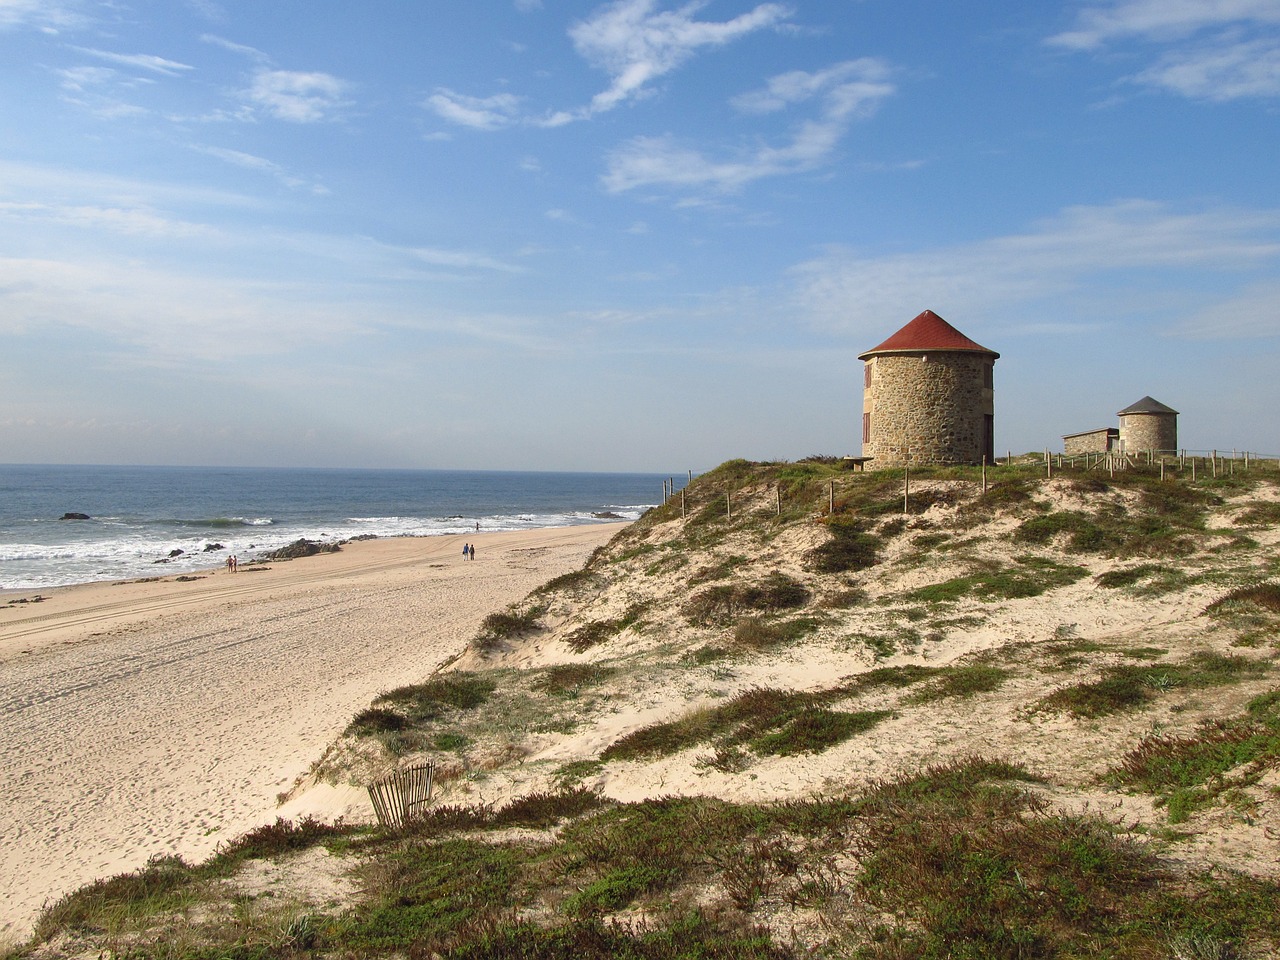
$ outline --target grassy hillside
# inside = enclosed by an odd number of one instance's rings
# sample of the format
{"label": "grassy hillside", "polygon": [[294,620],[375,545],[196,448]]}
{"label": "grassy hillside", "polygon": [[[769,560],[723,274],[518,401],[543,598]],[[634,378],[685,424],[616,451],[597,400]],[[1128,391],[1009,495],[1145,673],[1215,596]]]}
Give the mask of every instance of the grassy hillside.
{"label": "grassy hillside", "polygon": [[1143,471],[1054,471],[1032,464],[990,470],[985,493],[975,469],[912,473],[904,505],[903,473],[857,474],[817,458],[793,464],[726,463],[621,532],[580,571],[551,581],[512,609],[493,612],[465,653],[422,684],[387,692],[360,713],[298,789],[321,780],[358,782],[427,758],[437,764],[437,804],[403,835],[362,826],[282,822],[249,835],[201,866],[167,860],[73,893],[47,912],[24,956],[96,956],[103,949],[140,957],[406,956],[411,957],[1260,957],[1280,955],[1280,637],[1280,478],[1273,467],[1206,480]]}

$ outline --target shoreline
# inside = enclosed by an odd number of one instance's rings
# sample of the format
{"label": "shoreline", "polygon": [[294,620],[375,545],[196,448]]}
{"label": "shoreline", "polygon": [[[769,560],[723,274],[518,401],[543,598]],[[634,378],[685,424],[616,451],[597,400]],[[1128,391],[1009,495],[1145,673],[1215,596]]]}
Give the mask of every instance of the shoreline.
{"label": "shoreline", "polygon": [[[303,539],[320,544],[337,544],[344,548],[360,543],[443,538],[476,539],[494,535],[525,534],[543,530],[567,530],[585,527],[612,526],[633,522],[631,518],[615,515],[609,517],[597,516],[593,520],[544,526],[526,526],[508,529],[482,529],[478,531],[375,534],[362,534],[331,539],[319,534],[312,536],[302,535],[289,542],[265,550],[251,546],[242,552],[251,559],[241,560],[242,572],[276,562],[266,559],[266,555]],[[136,575],[104,577],[100,579],[76,580],[63,583],[25,586],[0,586],[0,608],[14,598],[26,594],[45,596],[55,591],[107,585],[122,586],[134,583],[149,583],[180,578],[206,577],[225,569],[232,551],[224,547],[208,558],[208,564],[171,570],[163,556],[147,562],[156,569],[154,573],[140,572]]]}
{"label": "shoreline", "polygon": [[[0,936],[26,937],[42,905],[92,880],[138,867],[157,854],[201,860],[224,842],[264,822],[308,812],[306,794],[281,808],[277,803],[363,706],[385,689],[419,681],[467,645],[482,619],[557,575],[580,568],[595,548],[615,536],[625,521],[502,532],[386,538],[346,543],[338,553],[193,574],[2,592],[0,606],[0,729],[7,747],[0,763],[7,801],[0,809],[0,904]],[[332,817],[363,796],[314,797]],[[474,562],[459,556],[464,541],[478,548]],[[12,603],[23,595],[45,597],[40,603]]]}

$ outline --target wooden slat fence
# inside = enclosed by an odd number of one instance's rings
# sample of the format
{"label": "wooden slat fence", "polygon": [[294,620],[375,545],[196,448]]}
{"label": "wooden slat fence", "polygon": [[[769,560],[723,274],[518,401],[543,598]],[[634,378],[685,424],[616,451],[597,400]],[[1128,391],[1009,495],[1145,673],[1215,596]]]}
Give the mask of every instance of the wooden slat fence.
{"label": "wooden slat fence", "polygon": [[413,817],[417,816],[431,799],[434,765],[429,763],[397,771],[391,775],[370,783],[367,789],[380,826],[397,831],[404,828]]}

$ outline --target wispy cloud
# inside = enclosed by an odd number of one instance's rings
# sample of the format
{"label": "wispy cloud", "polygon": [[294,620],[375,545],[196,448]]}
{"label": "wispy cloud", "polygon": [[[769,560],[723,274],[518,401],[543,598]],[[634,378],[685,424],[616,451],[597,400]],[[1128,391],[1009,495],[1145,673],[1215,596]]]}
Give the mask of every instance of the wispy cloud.
{"label": "wispy cloud", "polygon": [[1185,319],[1173,331],[1176,335],[1190,339],[1251,338],[1280,336],[1280,315],[1275,308],[1280,299],[1280,282],[1253,284],[1236,296],[1198,311]]}
{"label": "wispy cloud", "polygon": [[63,90],[76,93],[81,93],[108,83],[117,75],[113,68],[93,66],[80,66],[57,71],[57,75],[62,78],[60,85]]}
{"label": "wispy cloud", "polygon": [[153,210],[140,206],[117,206],[58,204],[35,202],[0,202],[0,219],[18,221],[52,223],[108,233],[157,237],[188,237],[210,233],[209,229],[201,225],[180,221]]}
{"label": "wispy cloud", "polygon": [[168,76],[178,76],[195,68],[190,65],[149,54],[123,54],[93,48],[73,47],[75,50],[112,63],[136,69],[140,69]]}
{"label": "wispy cloud", "polygon": [[[424,101],[423,106],[449,122],[481,130],[493,130],[519,123],[552,128],[587,119],[648,94],[654,82],[679,68],[703,49],[721,47],[755,31],[777,26],[792,15],[791,8],[779,3],[763,3],[728,21],[699,20],[695,17],[707,0],[695,0],[672,10],[659,9],[658,0],[615,0],[568,29],[576,51],[593,67],[609,75],[609,87],[593,96],[587,105],[535,115],[521,113],[521,99],[509,93],[477,98],[442,87]],[[517,0],[518,8],[528,10],[542,6],[537,0]]]}
{"label": "wispy cloud", "polygon": [[1080,13],[1074,28],[1049,38],[1049,43],[1072,49],[1096,49],[1109,41],[1129,37],[1161,42],[1183,39],[1203,29],[1243,23],[1280,24],[1280,6],[1273,0],[1115,0],[1111,3],[1089,6]]}
{"label": "wispy cloud", "polygon": [[1148,272],[1159,279],[1132,280],[1128,296],[1138,300],[1159,296],[1175,310],[1173,290],[1186,283],[1193,290],[1202,280],[1206,290],[1215,286],[1208,278],[1228,278],[1222,285],[1234,289],[1257,269],[1273,269],[1280,260],[1280,210],[1217,209],[1191,213],[1177,212],[1151,201],[1129,200],[1101,206],[1072,207],[1026,231],[967,244],[900,254],[867,255],[838,248],[795,269],[801,303],[820,326],[845,333],[864,334],[883,328],[886,319],[928,307],[962,316],[999,316],[1009,323],[1026,304],[1053,301],[1058,317],[1035,316],[1034,322],[1067,318],[1110,276],[1122,271]]}
{"label": "wispy cloud", "polygon": [[291,174],[278,163],[256,155],[236,150],[200,144],[192,144],[191,149],[240,168],[263,173],[272,177],[280,183],[292,189],[307,188],[314,194],[323,195],[329,192],[326,188],[314,183],[310,183],[302,178]]}
{"label": "wispy cloud", "polygon": [[723,46],[752,32],[776,25],[791,16],[791,10],[782,4],[765,3],[728,21],[718,22],[694,19],[704,2],[692,2],[673,10],[658,10],[656,0],[617,0],[571,28],[569,33],[577,52],[593,66],[609,74],[612,82],[608,88],[593,97],[587,115],[610,110],[628,100],[641,96],[653,81],[677,69],[703,48]]}
{"label": "wispy cloud", "polygon": [[411,248],[409,252],[411,256],[424,264],[468,270],[485,270],[509,273],[524,273],[526,268],[516,265],[508,264],[489,256],[471,252],[429,248]]}
{"label": "wispy cloud", "polygon": [[1048,44],[1075,51],[1096,51],[1127,41],[1167,48],[1152,65],[1127,78],[1136,84],[1167,90],[1189,98],[1222,101],[1251,97],[1280,97],[1280,42],[1273,30],[1280,22],[1280,4],[1273,0],[1115,0],[1110,4],[1089,6],[1080,13],[1073,28],[1048,38]]}
{"label": "wispy cloud", "polygon": [[1138,83],[1170,90],[1190,98],[1214,101],[1226,101],[1249,97],[1280,97],[1280,38],[1212,44],[1206,47],[1171,52],[1163,56],[1151,67],[1133,77]]}
{"label": "wispy cloud", "polygon": [[235,42],[214,34],[205,34],[200,37],[202,42],[220,47],[230,52],[242,55],[254,60],[265,63],[270,61],[269,56],[256,48]]}
{"label": "wispy cloud", "polygon": [[442,118],[456,124],[479,130],[492,130],[511,125],[518,120],[520,98],[510,94],[500,94],[485,98],[472,97],[446,88],[440,88],[424,101],[422,105]]}
{"label": "wispy cloud", "polygon": [[637,137],[611,154],[603,182],[612,193],[644,186],[664,186],[685,190],[733,191],[761,178],[813,170],[829,160],[853,121],[872,115],[882,102],[895,92],[890,67],[881,60],[867,58],[845,62],[819,72],[794,71],[772,78],[763,89],[740,95],[731,102],[740,110],[766,114],[814,101],[818,115],[797,125],[789,142],[781,146],[754,146],[722,159],[710,159],[699,150],[682,145],[671,137]]}
{"label": "wispy cloud", "polygon": [[327,73],[262,69],[255,73],[247,96],[253,104],[274,118],[297,123],[312,123],[331,119],[349,104],[345,97],[348,87],[345,82]]}
{"label": "wispy cloud", "polygon": [[66,28],[83,26],[90,19],[83,13],[84,3],[73,0],[0,0],[0,29],[28,26],[54,33]]}

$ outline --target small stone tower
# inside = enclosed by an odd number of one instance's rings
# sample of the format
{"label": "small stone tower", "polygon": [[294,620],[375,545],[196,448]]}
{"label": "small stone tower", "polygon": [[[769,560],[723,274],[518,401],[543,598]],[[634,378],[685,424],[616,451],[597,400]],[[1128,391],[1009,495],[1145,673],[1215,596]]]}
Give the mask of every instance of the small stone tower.
{"label": "small stone tower", "polygon": [[969,339],[933,312],[927,309],[881,344],[858,357],[864,361],[863,454],[874,468],[919,464],[974,464],[994,461],[994,424],[993,369],[999,354]]}
{"label": "small stone tower", "polygon": [[1118,412],[1121,451],[1131,454],[1148,451],[1172,453],[1177,451],[1177,411],[1149,396],[1145,397]]}

